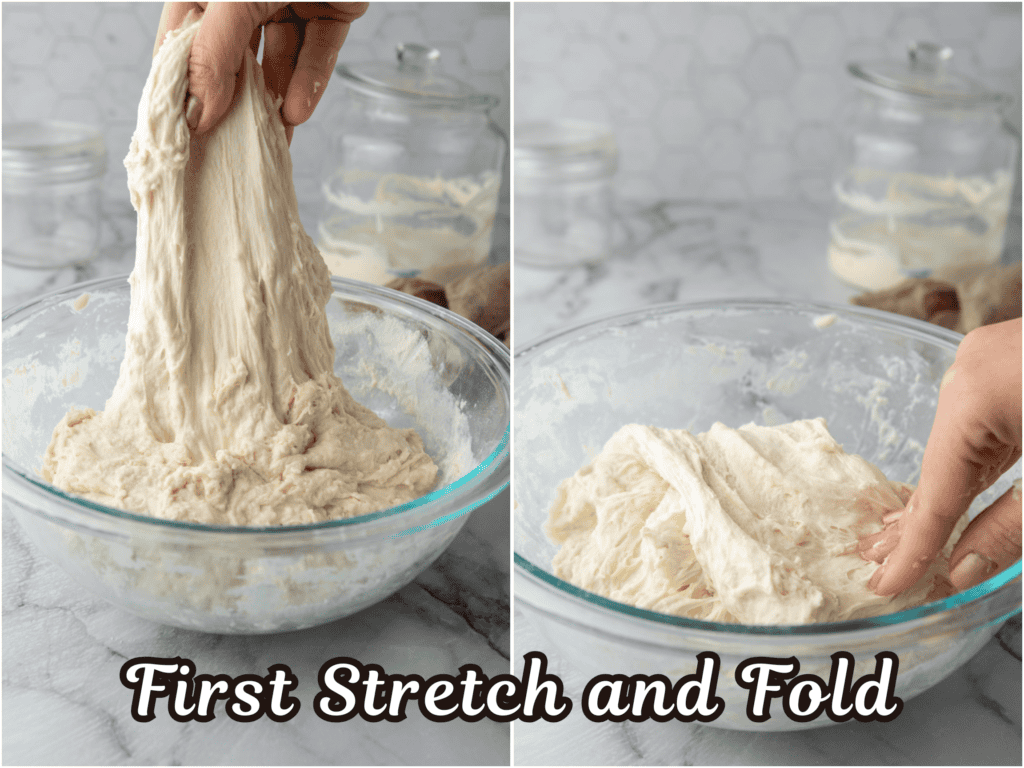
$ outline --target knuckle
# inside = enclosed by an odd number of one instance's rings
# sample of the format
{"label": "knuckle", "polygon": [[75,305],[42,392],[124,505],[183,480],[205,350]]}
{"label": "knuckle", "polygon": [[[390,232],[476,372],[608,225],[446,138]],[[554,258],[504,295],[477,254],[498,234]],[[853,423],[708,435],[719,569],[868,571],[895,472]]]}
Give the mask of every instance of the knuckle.
{"label": "knuckle", "polygon": [[238,4],[238,10],[252,30],[258,27],[275,12],[274,4],[265,2],[247,2]]}
{"label": "knuckle", "polygon": [[1019,557],[1022,549],[1022,536],[1019,516],[1014,525],[1012,520],[998,519],[990,530],[992,544],[1000,554]]}
{"label": "knuckle", "polygon": [[193,50],[189,62],[188,73],[190,85],[208,85],[216,81],[218,77],[217,67],[210,61],[209,53],[201,49]]}
{"label": "knuckle", "polygon": [[359,18],[365,14],[369,7],[369,2],[344,2],[342,3],[331,3],[330,5],[341,21],[350,22]]}
{"label": "knuckle", "polygon": [[993,375],[991,368],[991,360],[976,343],[964,348],[967,341],[966,337],[957,353],[955,364],[955,376],[950,383],[962,407],[987,407],[995,391],[1001,386],[1000,377]]}
{"label": "knuckle", "polygon": [[987,359],[995,350],[1002,346],[1004,332],[998,325],[984,325],[972,330],[965,335],[958,346],[956,358],[959,362],[962,357],[966,363],[974,363]]}

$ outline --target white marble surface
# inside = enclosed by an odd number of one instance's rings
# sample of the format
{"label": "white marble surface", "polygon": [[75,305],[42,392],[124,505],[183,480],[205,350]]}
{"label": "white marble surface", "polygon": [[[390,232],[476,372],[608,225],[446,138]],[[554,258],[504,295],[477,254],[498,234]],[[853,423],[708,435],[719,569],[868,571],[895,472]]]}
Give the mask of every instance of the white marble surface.
{"label": "white marble surface", "polygon": [[514,759],[516,765],[996,765],[1021,765],[1021,616],[1012,620],[969,662],[938,685],[906,703],[901,715],[892,723],[847,723],[801,732],[763,734],[717,729],[707,725],[678,723],[593,723],[580,714],[580,695],[589,678],[546,647],[546,641],[520,610],[516,610],[514,650],[518,674],[522,674],[522,654],[530,650],[546,651],[549,661],[548,672],[560,676],[573,703],[573,712],[559,724],[517,722],[514,727]]}
{"label": "white marble surface", "polygon": [[[403,723],[327,723],[311,711],[320,664],[339,655],[379,665],[388,673],[457,674],[462,664],[475,663],[490,677],[510,670],[509,496],[506,491],[476,512],[440,560],[396,595],[353,616],[316,629],[272,636],[225,637],[178,630],[138,619],[93,597],[41,556],[6,509],[3,518],[3,759],[5,764],[433,764],[508,765],[510,749],[510,725],[490,722],[437,724],[425,720],[413,706]],[[4,7],[4,121],[56,118],[94,124],[104,130],[109,156],[100,257],[90,264],[49,271],[3,268],[4,311],[43,293],[85,280],[129,273],[134,261],[135,215],[129,204],[122,161],[132,132],[160,3],[21,3]],[[442,51],[446,71],[502,98],[493,117],[507,134],[510,110],[509,6],[495,3],[381,3],[355,24],[343,53],[346,61],[392,60],[396,42],[436,44]],[[229,720],[221,711],[211,723],[179,724],[159,708],[156,720],[143,725],[130,718],[131,691],[119,684],[118,671],[125,660],[142,656],[175,657],[191,658],[202,673],[265,675],[270,664],[287,663],[301,683],[294,695],[303,703],[298,717],[280,725],[265,718],[247,725]],[[292,150],[302,220],[312,231],[322,210],[319,182],[336,130],[334,110],[343,90],[335,84],[312,121],[297,130]],[[508,194],[498,212],[492,258],[508,260]]]}
{"label": "white marble surface", "polygon": [[[248,637],[211,635],[163,626],[132,616],[85,591],[34,547],[6,507],[3,516],[3,760],[5,764],[66,765],[100,764],[367,765],[509,765],[511,727],[506,723],[429,722],[411,705],[403,723],[370,723],[357,719],[335,725],[317,717],[312,708],[320,665],[333,658],[347,655],[365,664],[378,663],[388,674],[457,675],[462,664],[477,663],[488,677],[510,672],[509,495],[507,490],[475,512],[447,551],[412,583],[378,605],[325,626],[292,633]],[[161,705],[153,722],[139,724],[129,715],[133,692],[119,683],[119,669],[126,660],[144,656],[190,658],[200,673],[266,675],[270,664],[287,664],[301,683],[293,695],[303,703],[297,717],[281,725],[265,718],[246,724],[227,719],[221,706],[212,722],[183,724],[173,720]],[[129,272],[134,262],[134,211],[107,203],[100,258],[90,264],[51,272],[3,268],[3,302],[5,311],[34,296],[84,280]],[[494,256],[507,252],[507,219]]]}
{"label": "white marble surface", "polygon": [[[587,679],[549,645],[521,611],[515,611],[513,656],[521,675],[524,652],[541,649],[549,656],[549,671],[560,676],[575,704],[572,714],[562,723],[515,723],[514,756],[516,765],[915,764],[1021,764],[1021,620],[1015,616],[974,659],[936,687],[911,700],[894,723],[850,723],[798,733],[761,735],[683,723],[595,724],[580,714],[580,696]],[[661,201],[652,205],[620,205],[626,252],[600,266],[556,271],[516,267],[514,287],[514,345],[517,350],[543,335],[601,316],[662,302],[685,302],[735,298],[788,298],[843,303],[855,292],[830,273],[825,258],[827,212],[806,206],[780,203],[740,206]],[[1012,224],[1006,253],[1020,259],[1020,220]]]}
{"label": "white marble surface", "polygon": [[727,203],[702,203],[664,200],[650,205],[621,203],[616,225],[620,254],[599,265],[558,271],[515,266],[514,327],[516,347],[553,331],[597,317],[659,303],[747,297],[800,298],[844,303],[854,292],[831,273],[824,257],[827,240],[825,213],[806,204],[768,203],[752,206]]}
{"label": "white marble surface", "polygon": [[[71,581],[60,567],[41,556],[6,509],[3,518],[3,760],[12,765],[508,765],[509,725],[492,722],[433,724],[412,705],[404,722],[369,723],[360,719],[330,724],[313,713],[319,667],[330,659],[344,656],[379,665],[390,674],[457,675],[460,665],[474,663],[490,676],[509,672],[508,492],[478,510],[443,556],[415,581],[378,605],[327,625],[298,632],[258,636],[220,636],[171,628],[135,617],[95,597]],[[118,681],[123,662],[143,656],[191,658],[200,673],[265,675],[272,664],[287,664],[301,684],[292,694],[302,703],[298,715],[285,724],[264,718],[248,724],[229,720],[221,707],[209,723],[179,723],[170,718],[164,702],[157,705],[155,720],[139,724],[130,715],[132,692]]]}

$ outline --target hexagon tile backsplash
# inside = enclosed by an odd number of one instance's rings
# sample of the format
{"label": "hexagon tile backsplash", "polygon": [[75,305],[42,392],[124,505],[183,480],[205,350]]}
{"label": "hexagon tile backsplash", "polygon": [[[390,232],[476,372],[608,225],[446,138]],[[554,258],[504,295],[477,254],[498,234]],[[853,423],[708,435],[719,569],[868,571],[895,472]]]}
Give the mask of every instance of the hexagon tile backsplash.
{"label": "hexagon tile backsplash", "polygon": [[[104,203],[110,213],[131,209],[123,163],[135,125],[138,104],[148,71],[162,4],[153,2],[113,2],[3,3],[3,122],[49,118],[92,124],[103,129],[109,158]],[[501,99],[492,114],[496,123],[508,134],[510,106],[509,4],[504,2],[486,3],[374,2],[363,17],[353,24],[339,61],[394,60],[396,44],[407,42],[424,43],[440,49],[443,71]],[[296,190],[304,216],[319,211],[320,180],[330,149],[341,89],[337,84],[327,90],[312,119],[296,130],[292,151]],[[315,227],[315,221],[306,221],[307,228]],[[507,219],[507,195],[504,212]]]}
{"label": "hexagon tile backsplash", "polygon": [[[939,40],[955,49],[955,68],[1016,97],[1008,113],[1019,129],[1021,82],[1021,3],[825,3],[733,2],[577,3],[518,2],[514,4],[515,34],[516,118],[569,117],[606,121],[614,127],[621,148],[620,195],[636,197],[786,198],[825,204],[842,142],[842,109],[854,90],[844,67],[848,61],[904,56],[909,40]],[[4,3],[3,8],[3,120],[54,118],[98,124],[105,132],[110,161],[106,182],[108,205],[129,206],[122,159],[127,152],[160,11],[160,3]],[[494,121],[507,132],[510,116],[508,3],[375,3],[353,26],[341,58],[350,61],[390,59],[398,42],[423,42],[440,48],[445,71],[501,98]],[[298,129],[293,147],[296,189],[305,210],[317,210],[320,178],[331,141],[341,88],[329,88],[312,120]]]}
{"label": "hexagon tile backsplash", "polygon": [[769,2],[541,3],[521,2],[514,4],[516,121],[556,117],[596,120],[612,125],[620,145],[619,194],[628,197],[698,197],[737,200],[777,198],[827,204],[836,161],[843,143],[843,107],[855,92],[846,70],[847,62],[905,57],[910,40],[938,41],[955,49],[952,67],[1016,98],[1008,113],[1019,131],[1021,82],[1021,3],[791,3]]}

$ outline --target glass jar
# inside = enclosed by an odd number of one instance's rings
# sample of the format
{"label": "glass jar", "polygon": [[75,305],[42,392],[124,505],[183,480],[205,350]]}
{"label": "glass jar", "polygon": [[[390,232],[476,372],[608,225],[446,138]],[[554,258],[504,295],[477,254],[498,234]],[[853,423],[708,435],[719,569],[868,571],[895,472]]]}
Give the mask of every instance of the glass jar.
{"label": "glass jar", "polygon": [[420,277],[443,285],[485,262],[489,256],[507,141],[488,115],[499,99],[441,73],[439,51],[418,44],[404,44],[397,47],[397,63],[340,64],[336,70],[346,88],[344,111],[337,129],[336,161],[323,184],[326,206],[318,227],[319,246],[328,266],[335,275],[381,284],[395,277]]}
{"label": "glass jar", "polygon": [[2,142],[3,262],[14,266],[32,268],[58,268],[92,260],[97,252],[100,235],[100,213],[102,181],[108,160],[101,132],[90,127],[58,121],[37,122],[4,124]]}
{"label": "glass jar", "polygon": [[580,121],[563,120],[547,122],[533,122],[516,126],[514,160],[515,198],[515,259],[517,264],[557,268],[600,262],[610,255],[613,238],[613,178],[617,169],[618,153],[615,137],[610,129],[604,126]]}
{"label": "glass jar", "polygon": [[872,291],[890,287],[909,277],[926,277],[947,267],[995,263],[1001,256],[1019,143],[999,112],[1011,100],[949,69],[952,49],[929,43],[912,43],[907,62],[853,63],[848,68],[860,92],[849,121],[851,129],[846,166],[834,185],[836,207],[831,226],[829,260],[832,269],[843,281]]}

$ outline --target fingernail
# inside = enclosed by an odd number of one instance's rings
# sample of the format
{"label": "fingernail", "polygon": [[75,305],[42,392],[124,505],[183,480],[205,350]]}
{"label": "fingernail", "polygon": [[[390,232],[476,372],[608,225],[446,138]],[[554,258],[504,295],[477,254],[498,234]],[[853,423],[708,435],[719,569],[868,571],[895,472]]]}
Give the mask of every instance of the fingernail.
{"label": "fingernail", "polygon": [[998,567],[996,563],[976,553],[972,552],[961,559],[950,575],[950,580],[962,590],[975,586],[983,581],[993,574]]}
{"label": "fingernail", "polygon": [[876,591],[878,583],[880,582],[885,570],[885,566],[884,564],[877,568],[876,570],[869,580],[868,586],[871,590]]}
{"label": "fingernail", "polygon": [[953,381],[956,372],[954,368],[950,367],[945,373],[940,383],[940,391]]}
{"label": "fingernail", "polygon": [[194,131],[197,127],[201,117],[202,105],[200,101],[194,96],[190,96],[187,104],[186,113],[186,120],[189,127]]}

